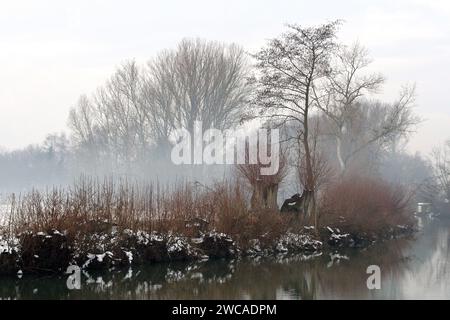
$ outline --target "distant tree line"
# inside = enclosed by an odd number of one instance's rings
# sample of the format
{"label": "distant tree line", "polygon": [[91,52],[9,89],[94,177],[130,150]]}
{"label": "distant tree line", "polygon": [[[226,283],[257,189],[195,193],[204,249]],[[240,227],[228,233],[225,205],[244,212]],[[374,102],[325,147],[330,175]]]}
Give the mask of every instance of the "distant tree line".
{"label": "distant tree line", "polygon": [[31,145],[23,149],[8,152],[4,151],[0,151],[0,195],[6,196],[10,192],[20,192],[26,189],[37,188],[45,188],[46,186],[66,184],[69,180],[71,161],[72,158],[69,139],[63,134],[53,134],[48,136],[41,145]]}

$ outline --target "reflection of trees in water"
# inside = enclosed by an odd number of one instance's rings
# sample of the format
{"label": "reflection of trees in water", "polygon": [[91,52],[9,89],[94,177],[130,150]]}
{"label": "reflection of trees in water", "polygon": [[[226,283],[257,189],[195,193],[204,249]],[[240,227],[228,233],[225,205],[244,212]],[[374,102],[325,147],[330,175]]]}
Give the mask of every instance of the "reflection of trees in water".
{"label": "reflection of trees in water", "polygon": [[0,278],[0,299],[41,299],[39,298],[48,299],[60,299],[66,296],[60,294],[66,290],[65,278],[58,279],[46,277],[33,278],[25,277],[22,279],[8,277]]}
{"label": "reflection of trees in water", "polygon": [[[435,248],[429,251],[433,252],[429,260],[428,264],[430,268],[428,273],[428,283],[433,283],[440,282],[444,279],[449,277],[450,266],[448,261],[450,260],[449,257],[450,253],[449,246],[450,241],[449,234],[449,230],[440,230],[436,236]],[[426,268],[426,264],[421,266],[422,269]]]}
{"label": "reflection of trees in water", "polygon": [[329,256],[322,256],[305,261],[305,256],[297,256],[286,259],[262,259],[258,261],[248,260],[227,262],[223,261],[210,261],[198,264],[160,264],[148,267],[116,272],[83,272],[82,291],[70,291],[66,289],[65,277],[56,278],[41,278],[17,280],[10,280],[0,286],[0,298],[11,298],[32,299],[37,297],[58,299],[62,298],[105,299],[115,298],[126,299],[234,299],[239,298],[262,299],[315,299],[322,288],[332,288],[332,292],[353,290],[352,282],[343,281],[348,270],[340,270],[340,268],[354,267],[350,262],[336,264],[330,269],[326,268]]}
{"label": "reflection of trees in water", "polygon": [[[66,287],[66,277],[53,277],[14,279],[1,279],[0,298],[31,298],[136,299],[236,299],[240,298],[261,299],[287,299],[380,298],[396,298],[409,297],[408,290],[424,290],[411,285],[420,286],[431,283],[427,288],[434,288],[433,283],[439,284],[448,290],[449,268],[449,230],[441,227],[439,234],[430,229],[415,242],[402,239],[389,241],[362,251],[350,250],[333,256],[333,264],[329,254],[323,254],[314,258],[299,256],[257,259],[245,259],[237,261],[208,261],[200,263],[185,263],[157,264],[140,268],[113,272],[90,272],[83,275],[82,291],[69,291]],[[369,291],[366,286],[367,275],[366,268],[372,264],[380,266],[382,273],[382,291]]]}
{"label": "reflection of trees in water", "polygon": [[382,288],[384,290],[383,286],[389,277],[399,277],[402,271],[407,265],[404,252],[410,243],[406,240],[399,239],[387,242],[367,249],[362,251],[351,251],[347,250],[346,255],[348,259],[341,259],[339,263],[335,263],[329,268],[318,266],[318,289],[317,298],[322,299],[368,299],[373,297],[376,292],[372,291],[367,288],[367,280],[369,276],[366,272],[368,266],[373,265],[379,266],[381,270]]}
{"label": "reflection of trees in water", "polygon": [[237,262],[213,261],[197,264],[160,264],[143,268],[113,272],[83,272],[82,291],[69,291],[66,287],[66,277],[48,278],[5,279],[0,287],[0,298],[7,299],[33,299],[37,298],[54,299],[70,298],[97,299],[187,299],[191,298],[218,299],[233,299],[240,298],[263,299],[273,299],[278,298],[277,293],[280,289],[289,291],[291,296],[306,299],[314,298],[315,287],[310,285],[314,278],[307,275],[308,266],[300,264],[293,260],[276,261],[264,259],[258,262],[249,260]]}
{"label": "reflection of trees in water", "polygon": [[449,222],[444,220],[433,220],[426,225],[423,231],[423,235],[415,247],[414,254],[414,262],[411,267],[403,273],[401,281],[403,297],[411,299],[420,298],[427,298],[448,299],[450,290],[450,241]]}

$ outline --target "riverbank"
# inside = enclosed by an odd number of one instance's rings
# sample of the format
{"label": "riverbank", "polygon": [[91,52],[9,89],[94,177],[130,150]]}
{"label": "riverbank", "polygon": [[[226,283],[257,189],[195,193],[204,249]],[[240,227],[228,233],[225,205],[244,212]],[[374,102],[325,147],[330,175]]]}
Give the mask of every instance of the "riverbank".
{"label": "riverbank", "polygon": [[[14,276],[3,276],[0,281],[0,300],[33,299],[121,299],[255,299],[259,300],[272,299],[292,299],[296,300],[319,299],[450,299],[449,220],[422,217],[420,231],[414,234],[414,240],[404,238],[376,243],[362,250],[342,248],[320,254],[299,254],[262,257],[261,256],[166,263],[154,263],[111,270],[82,271],[80,290],[68,290],[67,285],[67,275],[23,275],[20,280]],[[366,267],[375,264],[381,267],[382,285],[381,290],[368,290],[366,284],[367,278]]]}
{"label": "riverbank", "polygon": [[264,237],[250,240],[245,248],[229,235],[215,231],[201,232],[195,237],[188,237],[171,233],[165,233],[125,230],[120,231],[114,228],[107,232],[98,230],[90,234],[72,234],[55,230],[44,232],[25,232],[17,236],[8,239],[0,238],[0,275],[15,276],[21,276],[25,274],[59,274],[64,273],[70,265],[75,265],[85,270],[104,270],[164,262],[195,261],[213,259],[233,259],[241,257],[264,257],[300,254],[312,256],[343,249],[354,248],[364,248],[383,241],[413,235],[415,230],[412,226],[399,226],[393,227],[380,234],[362,234],[348,233],[336,227],[324,227],[317,233],[312,226],[302,228],[301,232],[287,232],[271,242],[264,241]]}
{"label": "riverbank", "polygon": [[185,261],[199,261],[209,259],[229,259],[248,256],[268,256],[300,254],[316,255],[322,252],[345,248],[364,248],[376,243],[414,233],[415,222],[401,194],[383,184],[354,179],[352,184],[345,183],[328,190],[318,204],[317,230],[311,225],[316,217],[295,213],[283,213],[275,209],[249,207],[249,195],[238,182],[232,183],[222,182],[208,187],[183,183],[168,187],[150,184],[130,183],[126,181],[80,179],[67,189],[55,188],[43,192],[35,190],[18,198],[11,196],[5,218],[6,224],[0,232],[0,274],[7,275],[53,273],[64,273],[69,265],[75,265],[86,270],[103,270],[164,262]]}

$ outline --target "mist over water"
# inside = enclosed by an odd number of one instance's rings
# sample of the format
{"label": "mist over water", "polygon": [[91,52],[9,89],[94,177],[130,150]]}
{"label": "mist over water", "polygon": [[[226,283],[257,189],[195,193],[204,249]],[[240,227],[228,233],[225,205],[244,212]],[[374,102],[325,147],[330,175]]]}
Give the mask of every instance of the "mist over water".
{"label": "mist over water", "polygon": [[[0,299],[249,299],[444,299],[450,299],[450,221],[424,218],[423,227],[415,240],[394,240],[386,244],[378,244],[363,251],[354,249],[328,254],[254,259],[248,258],[230,261],[218,260],[192,264],[183,263],[159,264],[107,272],[83,272],[81,290],[67,290],[65,276],[45,277],[26,276],[21,279],[3,279],[0,288]],[[366,284],[366,267],[374,263],[379,264],[382,272],[381,290],[368,290]]]}

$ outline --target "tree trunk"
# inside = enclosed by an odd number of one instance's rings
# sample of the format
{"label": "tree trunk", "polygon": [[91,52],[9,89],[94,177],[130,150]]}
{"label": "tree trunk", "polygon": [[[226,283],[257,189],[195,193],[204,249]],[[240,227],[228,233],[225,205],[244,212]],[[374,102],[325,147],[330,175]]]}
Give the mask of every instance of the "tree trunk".
{"label": "tree trunk", "polygon": [[277,201],[278,189],[278,184],[274,184],[266,185],[262,183],[258,183],[253,186],[253,191],[251,199],[251,206],[252,210],[261,209],[278,209]]}
{"label": "tree trunk", "polygon": [[277,201],[278,189],[278,184],[273,184],[268,187],[266,191],[267,191],[266,200],[266,208],[273,209],[278,209]]}
{"label": "tree trunk", "polygon": [[305,153],[306,177],[306,181],[305,185],[306,189],[304,205],[304,212],[307,217],[310,218],[314,215],[315,221],[315,228],[317,233],[317,221],[315,203],[315,187],[313,167],[312,163],[310,146],[309,145],[309,91],[311,82],[310,82],[307,89],[305,103],[305,109],[303,117],[303,124],[304,126],[302,143],[304,148]]}
{"label": "tree trunk", "polygon": [[346,164],[344,160],[343,161],[342,150],[342,141],[341,137],[336,136],[336,154],[339,162],[340,170],[341,175],[343,175],[346,169]]}

